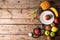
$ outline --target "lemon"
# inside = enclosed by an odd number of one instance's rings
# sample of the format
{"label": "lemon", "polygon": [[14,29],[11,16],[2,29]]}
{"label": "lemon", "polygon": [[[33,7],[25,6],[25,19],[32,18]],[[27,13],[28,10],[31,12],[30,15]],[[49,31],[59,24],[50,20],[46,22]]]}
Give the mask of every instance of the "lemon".
{"label": "lemon", "polygon": [[51,31],[53,32],[57,32],[58,30],[58,28],[54,26],[55,27],[52,27]]}

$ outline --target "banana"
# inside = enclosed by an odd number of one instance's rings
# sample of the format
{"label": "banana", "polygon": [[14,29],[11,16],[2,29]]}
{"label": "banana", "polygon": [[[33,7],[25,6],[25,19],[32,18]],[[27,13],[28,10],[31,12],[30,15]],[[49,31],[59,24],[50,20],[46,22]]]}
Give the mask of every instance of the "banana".
{"label": "banana", "polygon": [[51,7],[50,10],[52,10],[54,13],[57,18],[58,16],[58,11],[53,7]]}

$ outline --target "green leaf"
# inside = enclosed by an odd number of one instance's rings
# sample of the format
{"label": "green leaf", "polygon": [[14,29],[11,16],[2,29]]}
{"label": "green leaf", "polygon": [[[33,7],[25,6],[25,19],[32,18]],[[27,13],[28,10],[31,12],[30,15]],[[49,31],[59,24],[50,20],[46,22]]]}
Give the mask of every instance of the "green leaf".
{"label": "green leaf", "polygon": [[34,14],[38,12],[38,8],[36,9],[32,12]]}

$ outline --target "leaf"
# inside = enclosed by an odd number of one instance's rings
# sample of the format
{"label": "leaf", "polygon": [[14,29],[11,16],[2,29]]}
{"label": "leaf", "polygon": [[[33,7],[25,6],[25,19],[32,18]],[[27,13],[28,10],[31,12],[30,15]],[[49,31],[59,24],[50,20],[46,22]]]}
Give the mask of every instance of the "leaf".
{"label": "leaf", "polygon": [[38,12],[38,8],[36,9],[32,12],[34,14]]}

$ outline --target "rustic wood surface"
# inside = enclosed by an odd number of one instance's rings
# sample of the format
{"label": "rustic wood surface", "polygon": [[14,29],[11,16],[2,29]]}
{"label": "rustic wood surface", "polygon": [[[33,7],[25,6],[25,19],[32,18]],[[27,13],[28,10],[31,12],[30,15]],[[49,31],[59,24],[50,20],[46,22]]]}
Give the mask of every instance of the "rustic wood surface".
{"label": "rustic wood surface", "polygon": [[[40,25],[39,24],[41,24],[41,22],[39,22],[37,19],[33,19],[32,12],[35,8],[39,7],[39,3],[44,0],[0,0],[0,40],[44,40],[46,38],[44,35],[41,36],[39,38],[33,38],[33,37],[30,37],[28,35],[29,32],[32,32],[34,28],[39,27],[42,29],[44,28]],[[57,36],[53,38],[53,40],[60,40],[60,29],[59,29],[59,31],[56,33],[57,34]],[[58,4],[60,6],[59,1],[57,1],[56,5],[53,6],[56,6]],[[44,30],[41,31],[44,32]],[[55,2],[56,2],[56,1]],[[60,28],[60,27],[59,28]]]}

